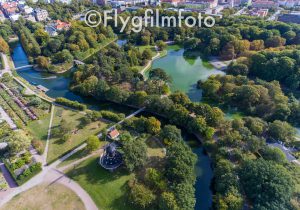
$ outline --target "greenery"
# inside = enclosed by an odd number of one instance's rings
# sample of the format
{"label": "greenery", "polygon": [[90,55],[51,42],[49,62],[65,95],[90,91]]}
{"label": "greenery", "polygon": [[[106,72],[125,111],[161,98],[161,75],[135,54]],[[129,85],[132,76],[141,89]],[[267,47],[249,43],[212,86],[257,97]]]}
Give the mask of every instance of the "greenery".
{"label": "greenery", "polygon": [[53,121],[51,133],[52,133],[49,143],[49,149],[47,159],[48,164],[67,153],[74,148],[85,142],[90,135],[96,135],[102,131],[106,127],[106,123],[100,121],[94,122],[89,123],[83,127],[81,126],[82,120],[85,115],[80,112],[62,108],[56,106]]}
{"label": "greenery", "polygon": [[82,111],[86,109],[86,105],[82,104],[80,104],[80,103],[76,101],[72,101],[65,98],[57,97],[59,98],[56,98],[55,102],[62,105],[67,106],[71,108],[77,109]]}
{"label": "greenery", "polygon": [[[241,179],[241,183],[246,195],[253,203],[255,209],[289,209],[290,203],[289,204],[293,191],[293,183],[292,178],[288,171],[283,167],[279,165],[274,164],[274,162],[270,162],[262,160],[256,160],[245,162],[242,166],[239,175]],[[267,182],[264,180],[268,180]]]}
{"label": "greenery", "polygon": [[91,152],[97,150],[100,146],[100,142],[97,136],[90,136],[89,138],[88,136],[87,143],[87,150]]}
{"label": "greenery", "polygon": [[128,198],[129,191],[126,184],[132,176],[123,171],[115,171],[113,174],[99,166],[98,161],[99,157],[92,157],[78,165],[76,168],[71,170],[67,172],[67,176],[73,179],[81,185],[88,193],[92,198],[100,210],[101,209],[108,209],[113,210],[117,209],[128,210],[134,210],[135,208],[131,206],[131,203]]}

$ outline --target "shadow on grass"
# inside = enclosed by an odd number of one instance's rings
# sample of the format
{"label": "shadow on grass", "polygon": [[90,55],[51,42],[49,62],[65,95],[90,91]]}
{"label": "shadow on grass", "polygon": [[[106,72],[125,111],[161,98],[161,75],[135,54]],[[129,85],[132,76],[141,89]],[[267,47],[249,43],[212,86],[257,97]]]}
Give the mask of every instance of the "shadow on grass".
{"label": "shadow on grass", "polygon": [[[129,173],[121,168],[113,172],[110,172],[102,168],[98,163],[99,158],[94,158],[86,161],[74,168],[70,171],[66,173],[67,176],[73,179],[78,182],[81,186],[87,190],[87,191],[98,205],[99,208],[109,210],[135,210],[136,208],[132,207],[128,198],[128,194],[129,190],[127,183]],[[116,195],[115,192],[119,192]]]}
{"label": "shadow on grass", "polygon": [[87,181],[88,179],[91,184],[104,184],[115,180],[119,178],[124,175],[130,175],[123,169],[119,169],[113,172],[110,172],[101,167],[98,162],[98,158],[96,158],[89,161],[88,164],[84,165],[80,165],[73,170],[69,172],[67,172],[67,175],[72,178],[75,178],[79,176],[85,176]]}

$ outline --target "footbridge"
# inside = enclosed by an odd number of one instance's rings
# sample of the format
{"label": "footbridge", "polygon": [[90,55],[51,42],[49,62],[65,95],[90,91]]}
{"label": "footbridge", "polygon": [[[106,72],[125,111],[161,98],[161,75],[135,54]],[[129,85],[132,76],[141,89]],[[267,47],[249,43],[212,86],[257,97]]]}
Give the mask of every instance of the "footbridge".
{"label": "footbridge", "polygon": [[15,68],[15,70],[21,70],[21,69],[33,67],[33,65],[26,65],[19,67]]}

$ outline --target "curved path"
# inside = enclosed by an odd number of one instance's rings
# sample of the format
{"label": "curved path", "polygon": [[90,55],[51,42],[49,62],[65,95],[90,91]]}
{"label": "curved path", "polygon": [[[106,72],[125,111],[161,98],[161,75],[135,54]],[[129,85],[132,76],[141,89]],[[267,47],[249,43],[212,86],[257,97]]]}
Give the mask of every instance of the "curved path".
{"label": "curved path", "polygon": [[[68,178],[61,172],[56,169],[55,166],[56,166],[62,161],[58,161],[56,162],[43,168],[42,172],[41,172],[26,183],[21,186],[13,188],[10,189],[4,192],[0,192],[0,207],[7,203],[8,202],[15,196],[36,186],[42,183],[48,183],[52,184],[58,182],[64,185],[74,191],[79,198],[81,199],[85,206],[86,210],[98,210],[97,206],[96,205],[92,199],[85,191],[80,185]],[[74,151],[78,151],[77,148],[71,152],[62,158],[60,159],[64,161],[64,157],[69,157],[70,155],[69,154],[74,154]]]}

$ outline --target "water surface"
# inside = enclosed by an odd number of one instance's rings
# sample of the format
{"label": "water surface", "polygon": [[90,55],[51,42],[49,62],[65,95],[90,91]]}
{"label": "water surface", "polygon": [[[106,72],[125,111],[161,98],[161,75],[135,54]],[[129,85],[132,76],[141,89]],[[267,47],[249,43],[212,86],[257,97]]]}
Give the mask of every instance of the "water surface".
{"label": "water surface", "polygon": [[166,73],[172,77],[171,91],[175,91],[178,90],[184,92],[189,96],[192,101],[201,101],[202,91],[197,88],[197,81],[200,80],[205,81],[209,76],[217,74],[225,74],[224,72],[217,70],[212,67],[205,61],[200,57],[200,52],[194,52],[190,53],[186,52],[178,46],[174,45],[175,46],[169,46],[167,55],[154,61],[151,68],[162,68]]}

